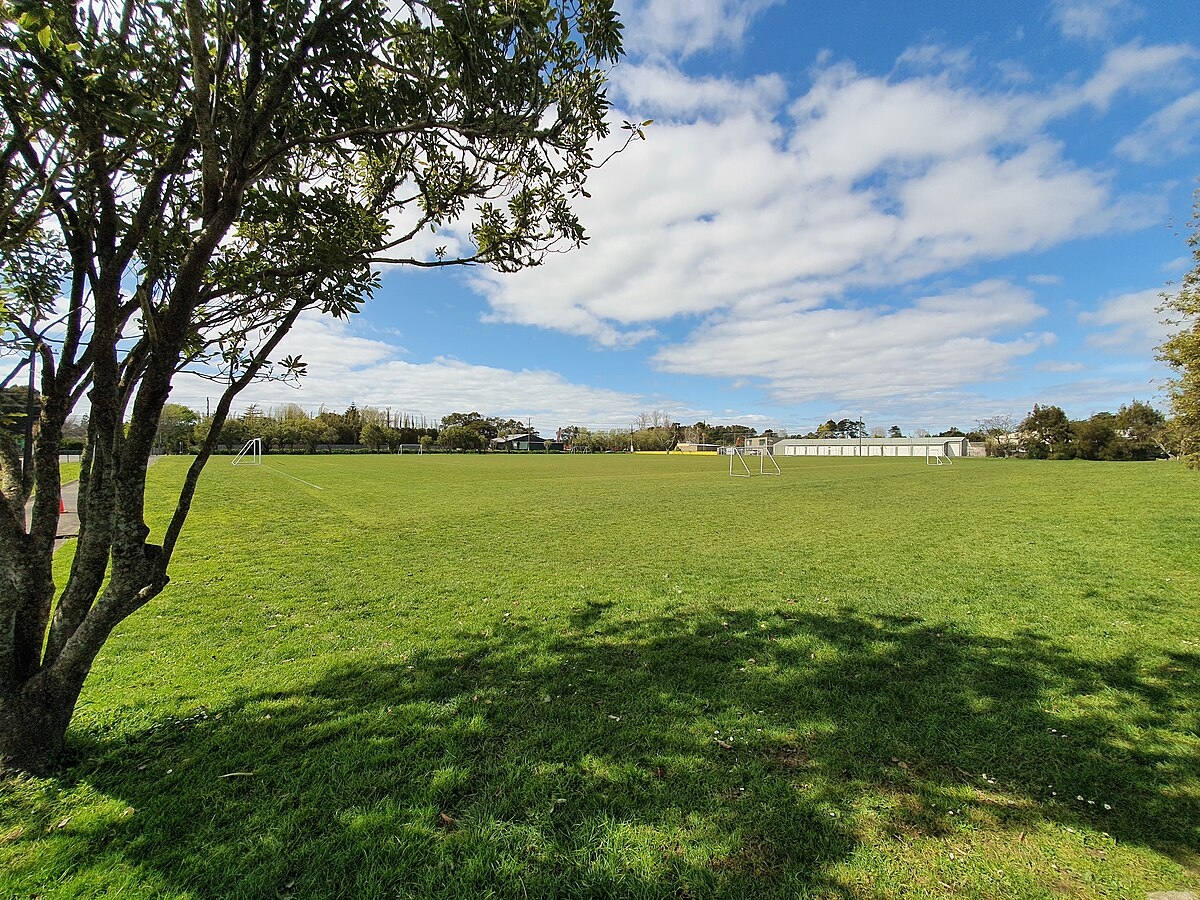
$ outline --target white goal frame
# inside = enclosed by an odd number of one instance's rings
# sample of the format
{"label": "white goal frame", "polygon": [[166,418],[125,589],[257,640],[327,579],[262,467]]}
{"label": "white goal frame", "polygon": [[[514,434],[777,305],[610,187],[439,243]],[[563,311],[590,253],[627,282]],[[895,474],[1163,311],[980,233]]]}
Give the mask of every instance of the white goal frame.
{"label": "white goal frame", "polygon": [[952,459],[950,455],[939,449],[937,450],[927,445],[926,448],[926,462],[927,466],[932,466],[953,465]]}
{"label": "white goal frame", "polygon": [[231,464],[234,466],[262,466],[262,442],[260,438],[251,438],[243,447],[235,457]]}
{"label": "white goal frame", "polygon": [[[741,445],[740,440],[729,450],[730,458],[729,473],[730,477],[752,477],[756,475],[781,476],[781,469],[768,448],[756,448],[749,450]],[[759,471],[755,474],[744,458],[747,452],[759,456]],[[768,459],[775,471],[770,471],[766,465]],[[741,472],[736,470],[736,463],[740,463]]]}

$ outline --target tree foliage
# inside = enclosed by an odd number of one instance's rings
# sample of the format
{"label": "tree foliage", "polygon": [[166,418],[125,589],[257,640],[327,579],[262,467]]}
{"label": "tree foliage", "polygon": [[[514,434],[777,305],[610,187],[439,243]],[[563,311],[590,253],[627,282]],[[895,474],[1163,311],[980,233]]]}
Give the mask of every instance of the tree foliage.
{"label": "tree foliage", "polygon": [[1019,445],[1029,458],[1047,458],[1060,452],[1067,442],[1070,434],[1070,422],[1062,407],[1050,405],[1042,406],[1035,404],[1032,410],[1018,426]]}
{"label": "tree foliage", "polygon": [[463,425],[451,425],[442,429],[438,438],[438,443],[445,448],[453,450],[482,452],[486,448],[488,440],[479,430]]}
{"label": "tree foliage", "polygon": [[[126,1],[0,0],[0,341],[12,361],[34,356],[39,372],[38,436],[31,466],[22,466],[11,440],[0,440],[0,752],[11,766],[42,770],[59,754],[76,698],[97,653],[115,626],[161,592],[202,467],[217,443],[236,394],[257,378],[299,378],[306,364],[275,352],[281,338],[305,311],[347,316],[377,287],[379,263],[431,266],[484,263],[505,272],[537,264],[545,252],[586,240],[573,204],[597,163],[593,150],[609,133],[606,72],[621,54],[620,26],[610,0],[319,0],[297,5],[245,0]],[[176,374],[195,371],[219,384],[220,396],[166,531],[151,545],[142,510],[147,463]],[[90,406],[79,493],[80,528],[72,573],[59,591],[50,566],[58,514],[58,447],[64,424],[86,394]],[[628,140],[640,136],[643,124],[626,124]],[[32,517],[26,521],[25,502],[35,486]],[[332,425],[309,437],[327,443]]]}
{"label": "tree foliage", "polygon": [[1177,291],[1164,294],[1160,311],[1164,313],[1166,323],[1174,329],[1173,334],[1159,348],[1159,358],[1172,368],[1174,376],[1169,386],[1172,417],[1169,431],[1172,444],[1193,468],[1200,468],[1200,192],[1198,192],[1192,224],[1194,229],[1188,240],[1194,265],[1185,275]]}

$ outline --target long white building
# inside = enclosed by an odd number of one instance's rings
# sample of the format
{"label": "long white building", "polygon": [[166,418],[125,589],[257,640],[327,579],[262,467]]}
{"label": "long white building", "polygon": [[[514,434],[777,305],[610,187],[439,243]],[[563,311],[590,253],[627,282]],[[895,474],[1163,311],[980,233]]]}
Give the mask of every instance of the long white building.
{"label": "long white building", "polygon": [[924,437],[920,438],[852,438],[820,439],[784,439],[773,444],[770,451],[777,456],[864,456],[887,457],[919,457],[942,455],[955,458],[968,456],[969,444],[968,438]]}

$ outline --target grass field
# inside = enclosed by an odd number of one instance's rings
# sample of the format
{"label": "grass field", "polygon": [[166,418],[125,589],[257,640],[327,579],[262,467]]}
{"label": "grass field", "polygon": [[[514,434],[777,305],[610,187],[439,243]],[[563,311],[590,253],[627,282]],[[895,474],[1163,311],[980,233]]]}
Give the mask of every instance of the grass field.
{"label": "grass field", "polygon": [[[264,469],[210,464],[167,591],[119,629],[96,664],[70,735],[77,764],[58,778],[0,784],[0,891],[5,897],[76,897],[1144,897],[1148,891],[1200,889],[1200,480],[1177,465],[978,461],[931,469],[921,460],[783,460],[783,478],[729,479],[723,458],[600,456],[267,457]],[[162,528],[166,488],[181,481],[185,461],[167,458],[152,467],[151,521]]]}

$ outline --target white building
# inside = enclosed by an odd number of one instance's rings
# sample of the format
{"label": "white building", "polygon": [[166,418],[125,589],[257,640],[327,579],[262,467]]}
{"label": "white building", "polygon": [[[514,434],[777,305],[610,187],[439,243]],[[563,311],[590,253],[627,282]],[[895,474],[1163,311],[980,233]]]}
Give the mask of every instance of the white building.
{"label": "white building", "polygon": [[785,439],[772,444],[772,453],[777,456],[849,456],[900,457],[921,457],[939,455],[958,458],[969,455],[969,443],[968,438],[924,437],[920,438],[847,438],[825,439]]}

